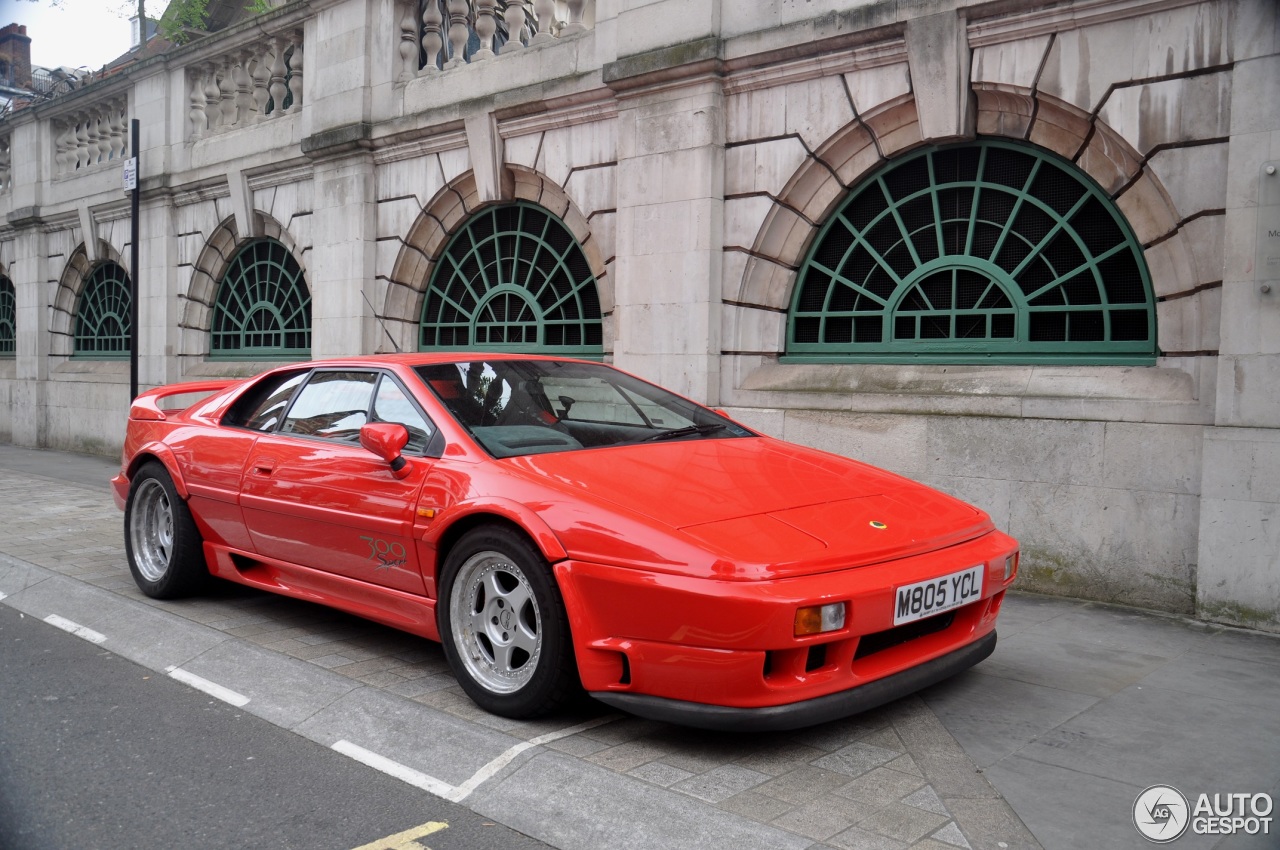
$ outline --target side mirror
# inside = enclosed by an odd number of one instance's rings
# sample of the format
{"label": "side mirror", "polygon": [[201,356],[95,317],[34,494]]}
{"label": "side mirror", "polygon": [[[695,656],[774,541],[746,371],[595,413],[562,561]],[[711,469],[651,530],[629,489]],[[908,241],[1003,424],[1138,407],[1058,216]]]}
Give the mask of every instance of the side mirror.
{"label": "side mirror", "polygon": [[409,433],[405,426],[398,423],[377,422],[364,424],[360,430],[360,444],[367,450],[387,462],[393,475],[400,480],[410,475],[410,468],[408,462],[401,454],[409,439]]}

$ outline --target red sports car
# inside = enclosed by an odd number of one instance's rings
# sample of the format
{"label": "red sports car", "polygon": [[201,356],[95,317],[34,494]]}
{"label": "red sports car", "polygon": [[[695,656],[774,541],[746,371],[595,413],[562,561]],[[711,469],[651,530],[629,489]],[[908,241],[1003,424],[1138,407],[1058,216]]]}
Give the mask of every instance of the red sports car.
{"label": "red sports car", "polygon": [[[247,381],[168,385],[145,393],[131,407],[121,473],[111,482],[123,512],[130,570],[146,595],[164,599],[195,592],[212,576],[335,607],[440,642],[463,688],[478,705],[499,715],[527,718],[554,710],[580,691],[634,714],[700,727],[742,730],[797,728],[863,711],[969,668],[993,651],[998,610],[1017,569],[1017,542],[995,529],[985,513],[932,489],[855,461],[770,438],[661,388],[599,363],[531,356],[474,353],[380,356],[286,365]],[[202,399],[179,410],[172,403],[183,394]]]}

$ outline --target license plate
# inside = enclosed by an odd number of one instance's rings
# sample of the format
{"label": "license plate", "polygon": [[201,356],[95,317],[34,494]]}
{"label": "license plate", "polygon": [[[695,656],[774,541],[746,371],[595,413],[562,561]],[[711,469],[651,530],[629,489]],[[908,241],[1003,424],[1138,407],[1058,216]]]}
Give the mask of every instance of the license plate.
{"label": "license plate", "polygon": [[984,566],[980,564],[970,568],[937,578],[908,585],[897,588],[894,618],[895,626],[925,618],[956,608],[981,597],[983,584]]}

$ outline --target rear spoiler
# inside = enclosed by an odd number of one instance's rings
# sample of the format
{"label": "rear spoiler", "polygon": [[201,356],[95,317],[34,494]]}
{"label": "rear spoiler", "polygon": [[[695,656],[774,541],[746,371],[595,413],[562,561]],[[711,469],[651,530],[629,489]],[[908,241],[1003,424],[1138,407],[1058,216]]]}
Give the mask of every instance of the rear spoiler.
{"label": "rear spoiler", "polygon": [[[162,421],[167,418],[166,414],[177,413],[216,393],[241,383],[243,379],[205,381],[171,384],[155,388],[142,393],[132,402],[129,413],[130,420],[143,420]],[[200,398],[178,407],[162,407],[161,402],[167,398],[186,395],[194,395]]]}

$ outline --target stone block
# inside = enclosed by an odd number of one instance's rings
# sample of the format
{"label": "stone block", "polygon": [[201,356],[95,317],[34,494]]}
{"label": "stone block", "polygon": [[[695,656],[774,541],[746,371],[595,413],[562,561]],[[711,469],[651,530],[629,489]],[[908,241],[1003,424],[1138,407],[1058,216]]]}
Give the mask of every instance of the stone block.
{"label": "stone block", "polygon": [[1201,517],[1196,614],[1200,619],[1280,633],[1280,504],[1261,502],[1205,499],[1201,509]]}
{"label": "stone block", "polygon": [[1116,204],[1132,228],[1139,242],[1145,245],[1173,231],[1178,222],[1177,212],[1170,200],[1148,171],[1144,169],[1143,174],[1122,194],[1116,199]]}
{"label": "stone block", "polygon": [[1161,182],[1174,204],[1179,221],[1206,210],[1223,210],[1226,206],[1227,166],[1230,146],[1226,143],[1188,148],[1176,148],[1163,150],[1152,156],[1148,163],[1148,170]]}
{"label": "stone block", "polygon": [[569,175],[563,188],[581,213],[590,218],[596,211],[617,209],[616,179],[616,166],[603,166],[594,168],[576,170]]}
{"label": "stone block", "polygon": [[1103,473],[1104,424],[1096,422],[1039,420],[1008,420],[970,417],[940,417],[930,421],[928,455],[940,475],[1000,478],[1061,484],[1091,484],[1101,480]]}
{"label": "stone block", "polygon": [[919,476],[928,466],[926,454],[928,427],[926,418],[917,416],[856,414],[845,412],[802,410],[787,410],[785,416],[784,439],[845,456],[910,477]]}
{"label": "stone block", "polygon": [[664,199],[664,168],[663,157],[654,156],[625,159],[621,159],[617,167],[617,197],[619,210],[634,206],[658,203]]}
{"label": "stone block", "polygon": [[970,80],[975,83],[991,83],[1003,87],[1012,87],[1028,92],[1032,89],[1051,40],[1049,35],[998,43],[975,48],[972,54]]}
{"label": "stone block", "polygon": [[464,146],[439,153],[438,158],[441,173],[445,184],[451,183],[460,176],[471,170],[472,167],[469,148]]}
{"label": "stone block", "polygon": [[[1262,163],[1280,158],[1280,146],[1277,142],[1278,135],[1273,132],[1256,132],[1234,136],[1230,139],[1230,154],[1225,184],[1226,205],[1230,208],[1253,207],[1268,203],[1260,192],[1263,188],[1261,169]],[[1254,259],[1251,251],[1248,260]],[[1280,177],[1272,177],[1273,180],[1280,180]]]}
{"label": "stone block", "polygon": [[862,116],[878,110],[884,105],[897,101],[907,96],[911,91],[910,66],[906,61],[852,72],[845,74],[844,78],[857,113]]}
{"label": "stone block", "polygon": [[840,77],[822,77],[784,86],[786,117],[786,133],[798,135],[810,150],[816,149],[857,117],[843,82]]}
{"label": "stone block", "polygon": [[803,144],[796,138],[784,138],[756,144],[739,146],[725,150],[725,191],[727,196],[755,192],[765,192],[780,197],[797,171],[808,158],[808,154]]}
{"label": "stone block", "polygon": [[916,103],[913,99],[878,112],[864,116],[864,122],[878,140],[880,151],[886,158],[891,158],[897,154],[920,144],[923,140]]}
{"label": "stone block", "polygon": [[417,200],[412,197],[402,197],[398,199],[382,201],[377,204],[376,213],[376,239],[402,239],[408,236],[422,212]]}
{"label": "stone block", "polygon": [[817,157],[829,166],[845,186],[854,186],[871,171],[884,163],[871,131],[863,123],[851,126],[842,134],[817,152]]}
{"label": "stone block", "polygon": [[1157,304],[1158,345],[1160,350],[1167,353],[1216,350],[1218,341],[1221,304],[1221,288],[1215,288]]}
{"label": "stone block", "polygon": [[1128,144],[1104,124],[1096,123],[1093,134],[1079,157],[1078,164],[1099,183],[1105,192],[1113,195],[1134,178],[1141,167],[1141,161]]}
{"label": "stone block", "polygon": [[525,168],[532,170],[536,168],[537,160],[541,146],[543,133],[529,133],[516,136],[504,138],[503,143],[505,161],[509,164],[519,165]]}
{"label": "stone block", "polygon": [[984,87],[975,87],[976,105],[976,126],[978,135],[997,136],[1008,138],[1025,138],[1029,130],[1035,106],[1033,99],[1028,95]]}
{"label": "stone block", "polygon": [[1114,90],[1099,114],[1100,119],[1142,155],[1148,155],[1154,147],[1213,138],[1223,138],[1230,135],[1233,73],[1224,72],[1121,88]]}
{"label": "stone block", "polygon": [[1033,143],[1051,150],[1068,159],[1074,160],[1090,133],[1091,123],[1088,113],[1041,99],[1028,139]]}
{"label": "stone block", "polygon": [[615,161],[617,157],[616,139],[611,122],[601,122],[551,130],[543,134],[542,148],[539,159],[540,169],[549,179],[559,185],[564,185],[573,169]]}
{"label": "stone block", "polygon": [[1201,449],[1204,429],[1199,426],[1110,422],[1105,425],[1102,485],[1119,489],[1163,492],[1194,495],[1200,493]]}
{"label": "stone block", "polygon": [[964,31],[964,21],[952,9],[909,19],[906,26],[906,39],[913,93],[916,99],[922,138],[929,141],[943,141],[959,138],[969,132],[969,67],[970,55]]}
{"label": "stone block", "polygon": [[1270,429],[1232,428],[1211,428],[1205,430],[1203,446],[1204,465],[1202,495],[1205,501],[1248,502],[1271,504],[1280,503],[1280,434]]}
{"label": "stone block", "polygon": [[743,286],[740,300],[745,303],[754,304],[779,310],[789,310],[797,272],[788,267],[761,257],[750,256],[744,269]]}
{"label": "stone block", "polygon": [[786,315],[778,312],[736,305],[724,304],[721,309],[722,327],[721,338],[727,350],[760,353],[776,353],[782,351],[786,325]]}
{"label": "stone block", "polygon": [[1185,223],[1179,229],[1178,240],[1185,245],[1187,260],[1191,264],[1193,279],[1199,284],[1224,280],[1224,239],[1225,217],[1221,215],[1206,215]]}
{"label": "stone block", "polygon": [[[726,200],[724,206],[725,210],[724,223],[724,245],[746,248],[753,248],[762,235],[761,229],[767,217],[776,206],[771,198],[764,196],[749,196]],[[769,249],[762,246],[756,250],[767,253]],[[774,244],[773,248],[780,247]]]}
{"label": "stone block", "polygon": [[1269,428],[1280,428],[1280,353],[1222,355],[1219,360],[1220,376],[1218,384],[1218,424],[1226,426]]}
{"label": "stone block", "polygon": [[1233,108],[1231,112],[1231,136],[1260,132],[1272,132],[1277,129],[1275,111],[1258,107],[1263,104],[1274,104],[1280,101],[1280,55],[1271,55],[1239,63],[1232,69],[1233,87]]}
{"label": "stone block", "polygon": [[1177,234],[1152,246],[1144,251],[1144,257],[1150,274],[1152,287],[1156,296],[1160,297],[1187,292],[1202,282],[1196,278],[1196,266],[1192,258],[1187,238],[1181,230]]}
{"label": "stone block", "polygon": [[726,141],[733,143],[748,142],[778,137],[786,134],[787,120],[785,88],[781,87],[765,88],[736,94],[725,99]]}
{"label": "stone block", "polygon": [[1194,600],[1200,498],[1192,495],[1022,481],[1013,484],[1008,531],[1022,543],[1022,563],[1018,585],[1023,589],[1188,613]]}
{"label": "stone block", "polygon": [[780,198],[786,205],[796,210],[809,221],[820,224],[824,222],[835,208],[846,197],[846,189],[827,167],[813,158],[808,158],[799,167],[792,178],[784,188]]}

